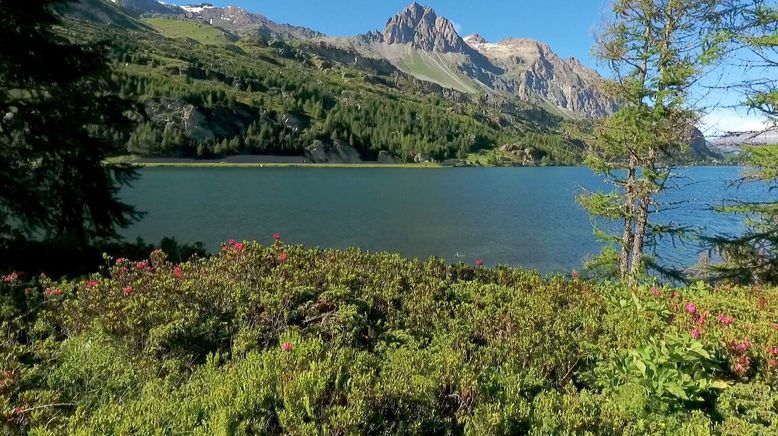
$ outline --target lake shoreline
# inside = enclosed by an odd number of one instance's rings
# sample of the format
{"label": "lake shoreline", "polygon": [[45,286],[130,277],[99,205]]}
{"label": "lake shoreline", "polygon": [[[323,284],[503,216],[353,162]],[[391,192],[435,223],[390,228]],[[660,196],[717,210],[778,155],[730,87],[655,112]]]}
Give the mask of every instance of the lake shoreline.
{"label": "lake shoreline", "polygon": [[[391,164],[374,161],[365,161],[357,163],[314,163],[298,156],[248,155],[233,156],[222,159],[163,158],[148,158],[133,156],[119,156],[110,158],[105,162],[112,163],[127,163],[146,168],[335,168],[372,169],[431,169],[454,168],[575,168],[586,167],[582,164],[573,165],[497,165],[475,164],[463,161],[456,164],[451,164],[446,162],[400,163]],[[701,167],[738,166],[730,163],[701,162],[696,164],[679,165],[678,168]]]}

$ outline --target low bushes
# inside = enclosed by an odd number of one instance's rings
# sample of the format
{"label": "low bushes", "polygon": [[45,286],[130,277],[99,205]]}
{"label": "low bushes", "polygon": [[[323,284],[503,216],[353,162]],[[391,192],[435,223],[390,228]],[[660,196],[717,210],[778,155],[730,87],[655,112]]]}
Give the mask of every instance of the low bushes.
{"label": "low bushes", "polygon": [[636,289],[560,277],[544,278],[535,273],[515,269],[449,265],[440,260],[410,261],[391,254],[312,250],[277,243],[270,247],[232,241],[216,256],[173,265],[158,251],[145,261],[112,260],[104,273],[79,282],[42,282],[28,290],[12,276],[2,284],[3,328],[2,420],[8,432],[107,434],[195,433],[199,434],[274,433],[309,434],[562,434],[583,433],[626,434],[764,434],[778,431],[778,290],[696,286],[680,290],[647,286]]}

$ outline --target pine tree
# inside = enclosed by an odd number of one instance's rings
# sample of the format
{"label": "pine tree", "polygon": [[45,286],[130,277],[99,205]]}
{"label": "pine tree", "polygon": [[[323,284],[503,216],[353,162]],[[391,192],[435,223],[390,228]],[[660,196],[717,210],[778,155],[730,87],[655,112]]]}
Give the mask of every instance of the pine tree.
{"label": "pine tree", "polygon": [[98,133],[121,130],[128,124],[122,113],[128,104],[108,92],[112,88],[109,65],[100,46],[75,44],[53,31],[60,19],[55,11],[66,3],[61,0],[1,0],[0,5],[0,236],[27,236],[68,237],[85,245],[90,239],[114,236],[116,226],[126,226],[135,215],[134,209],[116,199],[119,187],[133,178],[135,172],[125,165],[104,165],[104,159],[112,150],[111,138]]}

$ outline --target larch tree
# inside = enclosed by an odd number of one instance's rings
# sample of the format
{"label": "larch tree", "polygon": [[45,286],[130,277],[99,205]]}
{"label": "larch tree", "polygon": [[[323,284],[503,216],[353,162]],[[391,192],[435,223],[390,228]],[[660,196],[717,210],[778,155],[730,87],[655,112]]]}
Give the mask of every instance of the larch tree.
{"label": "larch tree", "polygon": [[[778,127],[778,5],[760,0],[733,0],[728,10],[736,12],[726,26],[734,44],[733,52],[738,53],[738,68],[745,66],[748,71],[743,75],[749,78],[734,86],[743,90],[746,97],[744,104],[751,112],[764,115],[768,122],[766,130],[775,132]],[[706,238],[716,249],[724,261],[712,266],[715,278],[743,283],[778,284],[778,201],[744,201],[740,199],[718,208],[723,212],[743,215],[746,226],[744,233],[738,236],[720,235]],[[744,162],[748,169],[742,181],[763,184],[771,193],[778,189],[778,144],[768,144],[744,147]]]}
{"label": "larch tree", "polygon": [[[613,115],[597,123],[587,151],[586,163],[614,189],[610,192],[586,192],[577,200],[595,217],[595,233],[610,244],[601,255],[617,265],[617,275],[627,283],[634,284],[647,266],[646,248],[655,245],[658,235],[674,231],[672,226],[653,223],[651,217],[660,207],[657,197],[670,187],[673,158],[687,150],[699,113],[691,102],[690,93],[714,55],[705,24],[714,16],[720,2],[713,0],[615,0],[612,6],[612,17],[598,36],[596,55],[609,66],[613,76],[605,85],[620,107]],[[617,231],[602,228],[596,218],[622,223]]]}

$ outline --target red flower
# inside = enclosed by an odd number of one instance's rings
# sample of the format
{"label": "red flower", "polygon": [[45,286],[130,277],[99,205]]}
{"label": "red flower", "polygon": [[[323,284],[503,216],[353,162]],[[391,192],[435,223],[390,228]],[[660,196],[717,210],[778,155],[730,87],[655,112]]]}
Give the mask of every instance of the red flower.
{"label": "red flower", "polygon": [[60,289],[56,288],[47,288],[44,292],[45,297],[59,296],[63,295],[64,292]]}
{"label": "red flower", "polygon": [[727,327],[733,324],[735,320],[733,317],[724,315],[725,314],[719,314],[717,318],[718,318],[718,320],[723,326]]}
{"label": "red flower", "polygon": [[2,281],[5,283],[9,283],[9,284],[13,283],[17,281],[19,277],[18,273],[14,272],[11,272],[11,273],[2,277]]}
{"label": "red flower", "polygon": [[127,296],[131,295],[134,291],[133,287],[129,286],[126,287],[122,289],[125,296]]}
{"label": "red flower", "polygon": [[86,282],[85,286],[89,289],[93,289],[99,286],[99,282],[94,280],[90,280]]}
{"label": "red flower", "polygon": [[573,271],[571,275],[574,280],[578,280],[580,276],[579,272],[575,271]]}
{"label": "red flower", "polygon": [[695,304],[691,302],[690,302],[685,305],[685,308],[689,314],[694,314],[697,312],[697,308]]}
{"label": "red flower", "polygon": [[142,270],[147,269],[148,265],[149,266],[147,261],[141,261],[136,263],[136,267],[138,270]]}
{"label": "red flower", "polygon": [[126,259],[121,257],[116,259],[116,264],[119,265],[124,263],[125,261],[126,263]]}
{"label": "red flower", "polygon": [[234,240],[230,240],[227,244],[223,244],[222,247],[222,251],[225,252],[229,252],[234,254],[237,253],[242,252],[244,248],[244,244],[238,242]]}
{"label": "red flower", "polygon": [[289,352],[292,351],[293,348],[291,343],[287,342],[285,342],[281,345],[281,349],[285,352]]}
{"label": "red flower", "polygon": [[656,297],[660,297],[661,295],[661,290],[655,286],[651,288],[651,293]]}
{"label": "red flower", "polygon": [[768,361],[768,366],[770,367],[774,367],[778,366],[778,361],[774,360],[776,359],[772,359]]}
{"label": "red flower", "polygon": [[752,344],[750,340],[746,339],[742,341],[733,341],[731,345],[732,350],[737,353],[744,353],[748,351],[751,347]]}
{"label": "red flower", "polygon": [[282,252],[278,257],[278,260],[282,263],[287,261],[289,256],[288,255],[286,252]]}
{"label": "red flower", "polygon": [[26,409],[22,406],[18,406],[14,409],[14,413],[17,415],[23,415],[26,411]]}
{"label": "red flower", "polygon": [[480,267],[484,265],[484,263],[482,259],[478,259],[475,261],[475,265]]}
{"label": "red flower", "polygon": [[174,269],[173,273],[176,278],[178,279],[182,279],[183,277],[183,271],[181,267],[180,266],[176,266]]}
{"label": "red flower", "polygon": [[279,241],[281,238],[281,234],[279,233],[274,233],[272,236],[275,241]]}
{"label": "red flower", "polygon": [[778,356],[778,347],[772,347],[769,351],[769,353],[773,356]]}
{"label": "red flower", "polygon": [[691,330],[690,334],[692,338],[697,339],[701,336],[701,333],[699,329],[695,328],[692,330]]}

